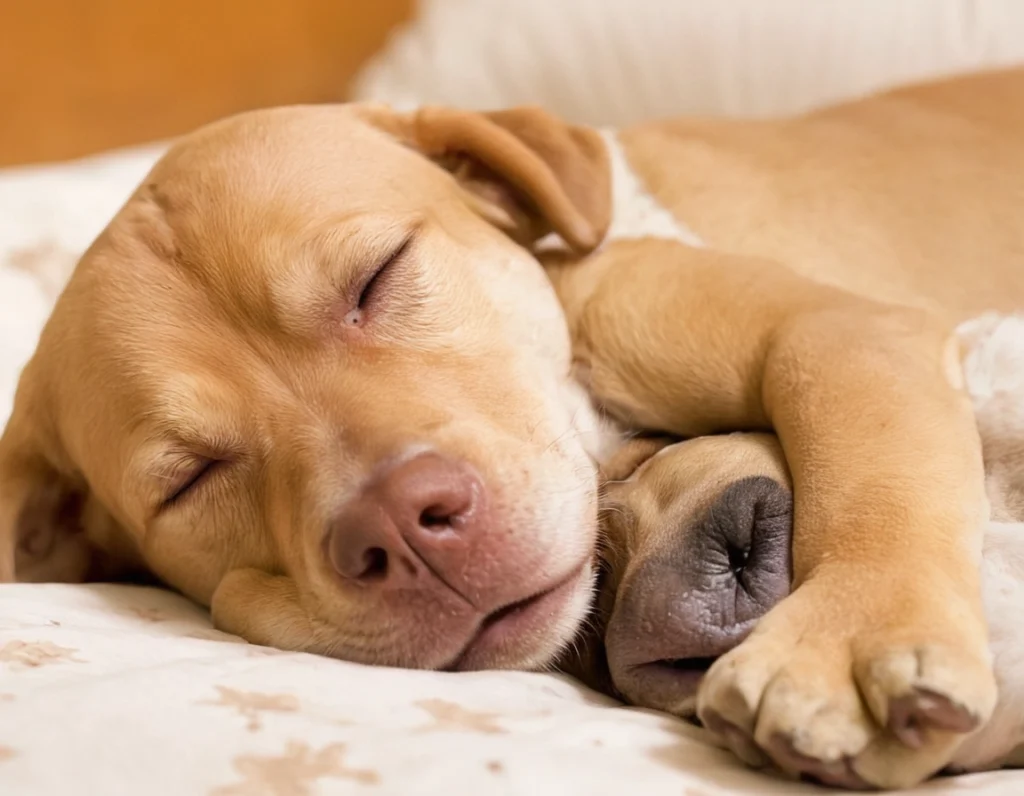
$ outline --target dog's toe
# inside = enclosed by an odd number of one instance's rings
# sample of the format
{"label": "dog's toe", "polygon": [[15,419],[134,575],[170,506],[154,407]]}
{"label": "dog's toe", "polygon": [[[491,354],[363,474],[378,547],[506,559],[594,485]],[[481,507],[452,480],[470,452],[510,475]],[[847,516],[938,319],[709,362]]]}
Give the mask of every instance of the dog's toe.
{"label": "dog's toe", "polygon": [[914,785],[948,765],[965,736],[985,721],[994,707],[996,692],[985,645],[945,639],[929,625],[918,636],[926,641],[907,644],[910,628],[865,628],[856,633],[843,627],[833,636],[826,627],[804,632],[799,612],[787,617],[787,610],[802,609],[799,592],[773,611],[744,643],[718,660],[707,673],[698,696],[698,712],[704,724],[744,761],[759,766],[766,756],[785,774],[843,788],[900,788]]}
{"label": "dog's toe", "polygon": [[769,765],[771,761],[758,747],[750,734],[726,720],[720,714],[710,709],[705,715],[705,725],[707,729],[721,739],[732,752],[746,764],[753,768],[763,768]]}
{"label": "dog's toe", "polygon": [[936,693],[926,688],[914,688],[911,693],[891,700],[889,704],[889,716],[888,727],[901,742],[912,748],[919,748],[925,744],[925,733],[928,727],[955,733],[968,733],[977,727],[980,721],[978,716],[962,705],[957,704],[948,696]]}
{"label": "dog's toe", "polygon": [[804,755],[795,749],[791,737],[779,733],[767,741],[768,751],[783,771],[798,773],[801,779],[825,785],[852,790],[866,790],[873,787],[857,774],[853,766],[853,760],[846,756],[830,761],[825,761]]}

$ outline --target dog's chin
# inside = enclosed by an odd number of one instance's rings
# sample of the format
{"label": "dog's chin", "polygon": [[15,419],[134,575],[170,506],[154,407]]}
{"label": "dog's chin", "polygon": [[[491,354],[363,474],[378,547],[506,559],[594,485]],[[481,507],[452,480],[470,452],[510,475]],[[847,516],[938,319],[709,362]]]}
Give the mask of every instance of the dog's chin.
{"label": "dog's chin", "polygon": [[399,645],[386,645],[351,642],[335,629],[329,618],[318,623],[319,633],[296,645],[294,638],[274,645],[367,665],[454,672],[497,669],[533,671],[551,668],[577,635],[589,615],[594,594],[595,573],[591,554],[583,562],[566,569],[564,575],[555,577],[547,584],[485,614],[475,610],[462,599],[455,596],[432,603],[429,609],[392,627],[391,636],[402,639]]}
{"label": "dog's chin", "polygon": [[594,567],[589,559],[566,577],[547,589],[491,613],[480,622],[459,653],[443,668],[450,671],[467,671],[493,669],[537,670],[550,667],[577,634],[589,613],[594,593]]}

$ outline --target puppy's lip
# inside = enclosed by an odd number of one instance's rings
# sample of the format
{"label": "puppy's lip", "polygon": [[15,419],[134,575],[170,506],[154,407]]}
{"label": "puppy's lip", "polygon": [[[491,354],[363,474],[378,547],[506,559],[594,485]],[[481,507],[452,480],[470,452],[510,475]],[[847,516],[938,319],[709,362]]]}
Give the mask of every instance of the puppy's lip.
{"label": "puppy's lip", "polygon": [[582,580],[589,578],[592,563],[588,559],[567,576],[545,589],[493,611],[484,618],[466,644],[452,662],[442,667],[443,671],[466,671],[484,668],[481,664],[492,650],[505,645],[517,637],[535,632],[542,627],[553,624],[566,608]]}
{"label": "puppy's lip", "polygon": [[696,714],[696,695],[705,674],[717,657],[696,657],[687,659],[660,659],[634,665],[630,667],[628,682],[616,685],[631,703],[644,707],[660,710],[682,718],[690,718]]}

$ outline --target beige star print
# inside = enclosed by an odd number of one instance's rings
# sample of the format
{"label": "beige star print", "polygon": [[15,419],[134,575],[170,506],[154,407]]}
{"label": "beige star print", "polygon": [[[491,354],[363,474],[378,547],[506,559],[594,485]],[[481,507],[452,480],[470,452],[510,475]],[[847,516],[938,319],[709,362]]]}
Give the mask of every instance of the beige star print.
{"label": "beige star print", "polygon": [[380,777],[376,771],[350,768],[343,763],[345,745],[340,743],[331,744],[319,750],[313,750],[307,743],[290,741],[283,755],[277,757],[252,755],[234,758],[234,767],[242,777],[242,781],[213,790],[209,796],[309,796],[314,792],[312,786],[324,778],[346,779],[369,785],[378,784]]}
{"label": "beige star print", "polygon": [[430,714],[434,721],[418,729],[422,732],[431,731],[451,731],[472,732],[482,734],[503,734],[507,732],[504,728],[497,724],[500,714],[488,712],[480,712],[469,710],[458,704],[439,699],[425,699],[413,703]]}
{"label": "beige star print", "polygon": [[14,640],[0,647],[0,663],[8,663],[13,668],[33,668],[51,664],[66,662],[84,662],[75,657],[78,650],[57,645],[47,641],[39,642],[29,642]]}
{"label": "beige star print", "polygon": [[262,725],[260,714],[264,712],[296,712],[299,708],[299,701],[295,696],[288,694],[270,694],[237,690],[227,687],[218,685],[219,699],[204,701],[199,704],[213,705],[227,707],[235,710],[242,716],[248,720],[247,729],[251,731],[258,731]]}

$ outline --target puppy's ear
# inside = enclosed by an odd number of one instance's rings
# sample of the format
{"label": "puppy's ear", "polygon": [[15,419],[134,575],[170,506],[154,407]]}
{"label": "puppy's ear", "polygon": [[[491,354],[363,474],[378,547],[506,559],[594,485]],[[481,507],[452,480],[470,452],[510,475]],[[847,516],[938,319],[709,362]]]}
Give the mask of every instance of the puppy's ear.
{"label": "puppy's ear", "polygon": [[410,114],[398,114],[378,106],[364,108],[372,123],[453,172],[480,214],[521,242],[529,244],[553,230],[573,249],[584,254],[598,246],[608,229],[611,213],[611,181],[608,151],[599,133],[589,128],[570,125],[540,108],[525,107],[495,112],[480,113],[441,107],[426,107]]}
{"label": "puppy's ear", "polygon": [[112,578],[119,574],[125,564],[97,546],[96,539],[123,538],[112,518],[90,492],[85,482],[67,468],[56,451],[53,437],[40,422],[41,408],[28,409],[20,394],[14,413],[0,440],[0,582],[79,582]]}

